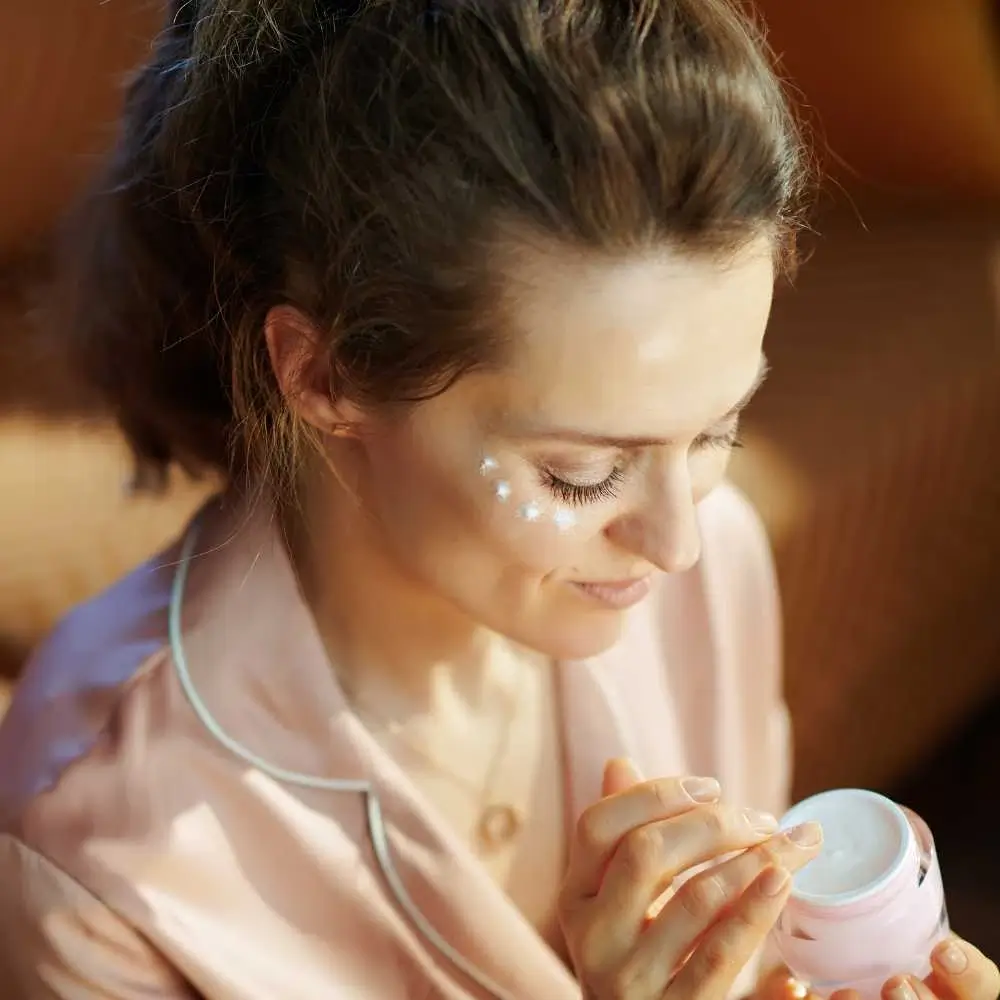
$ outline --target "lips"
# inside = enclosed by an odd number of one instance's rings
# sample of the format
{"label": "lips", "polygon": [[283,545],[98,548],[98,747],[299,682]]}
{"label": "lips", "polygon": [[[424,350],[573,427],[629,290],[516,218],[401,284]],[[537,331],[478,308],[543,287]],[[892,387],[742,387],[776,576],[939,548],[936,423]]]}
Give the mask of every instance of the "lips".
{"label": "lips", "polygon": [[651,576],[614,581],[574,582],[573,586],[584,595],[594,601],[607,607],[618,610],[626,609],[638,603],[647,596],[651,588]]}

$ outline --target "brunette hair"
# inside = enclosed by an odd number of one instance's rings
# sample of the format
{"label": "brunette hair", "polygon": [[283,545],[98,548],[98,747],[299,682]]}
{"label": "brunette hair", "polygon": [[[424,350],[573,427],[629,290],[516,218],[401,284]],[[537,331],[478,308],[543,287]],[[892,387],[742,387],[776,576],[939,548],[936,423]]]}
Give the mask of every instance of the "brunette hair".
{"label": "brunette hair", "polygon": [[279,476],[294,465],[296,433],[271,371],[262,331],[266,314],[277,303],[296,305],[328,336],[332,386],[369,404],[424,399],[497,357],[500,324],[491,321],[491,251],[510,223],[577,247],[616,254],[667,244],[697,253],[730,254],[764,232],[787,255],[803,176],[801,140],[756,28],[726,0],[175,0],[150,62],[130,83],[118,146],[67,241],[64,332],[77,368],[111,405],[141,465],[162,472],[170,463]]}

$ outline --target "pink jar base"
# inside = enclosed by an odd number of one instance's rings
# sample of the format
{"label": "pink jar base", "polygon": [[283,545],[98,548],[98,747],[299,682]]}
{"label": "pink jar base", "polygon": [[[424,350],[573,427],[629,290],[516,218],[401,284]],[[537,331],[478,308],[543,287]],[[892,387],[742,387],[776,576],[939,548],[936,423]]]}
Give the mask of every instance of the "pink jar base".
{"label": "pink jar base", "polygon": [[825,999],[840,990],[849,989],[856,991],[862,1000],[880,1000],[884,984],[892,977],[903,974],[916,976],[921,979],[926,978],[931,972],[930,955],[935,946],[949,935],[950,929],[946,913],[942,913],[941,922],[927,939],[917,954],[911,955],[909,959],[891,964],[887,962],[879,963],[868,970],[868,975],[853,975],[848,979],[825,980],[811,980],[794,966],[795,954],[786,957],[783,953],[780,957],[793,974],[817,996]]}
{"label": "pink jar base", "polygon": [[[863,1000],[879,1000],[884,983],[893,976],[907,974],[923,978],[930,973],[930,955],[934,947],[950,933],[941,874],[930,830],[918,816],[874,794],[852,789],[826,794],[826,802],[814,807],[811,799],[790,813],[789,823],[812,817],[809,808],[825,809],[832,820],[852,815],[859,806],[870,811],[884,809],[892,819],[888,827],[900,849],[885,874],[871,883],[863,882],[855,892],[829,895],[810,890],[812,885],[823,885],[824,869],[797,885],[773,932],[771,941],[784,964],[819,997],[827,997],[841,989],[857,990]],[[853,823],[841,824],[841,836],[856,837]],[[837,850],[836,835],[828,846],[831,851]]]}

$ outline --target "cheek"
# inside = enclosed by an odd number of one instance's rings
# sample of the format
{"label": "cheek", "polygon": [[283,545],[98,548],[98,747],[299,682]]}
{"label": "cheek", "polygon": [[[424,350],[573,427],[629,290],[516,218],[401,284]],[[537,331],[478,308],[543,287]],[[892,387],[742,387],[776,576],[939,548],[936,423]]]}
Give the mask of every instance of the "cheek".
{"label": "cheek", "polygon": [[597,507],[572,510],[559,504],[523,463],[498,460],[485,463],[474,442],[441,450],[422,445],[419,439],[392,436],[368,443],[369,479],[362,502],[376,513],[386,538],[404,563],[424,565],[435,577],[476,574],[482,579],[519,575],[537,578],[584,566],[594,538],[601,536],[605,519]]}
{"label": "cheek", "polygon": [[468,530],[468,509],[461,492],[454,487],[454,475],[448,472],[454,464],[446,449],[434,448],[410,427],[403,424],[368,430],[363,440],[356,473],[357,505],[374,543],[391,554],[393,561],[422,576],[426,575],[420,567],[451,558],[448,549],[441,547],[447,539],[460,539]]}
{"label": "cheek", "polygon": [[528,467],[521,463],[506,463],[501,459],[486,457],[479,465],[479,482],[474,502],[480,515],[483,531],[525,566],[541,573],[581,566],[593,540],[603,532],[605,518],[595,506],[581,508],[559,503]]}

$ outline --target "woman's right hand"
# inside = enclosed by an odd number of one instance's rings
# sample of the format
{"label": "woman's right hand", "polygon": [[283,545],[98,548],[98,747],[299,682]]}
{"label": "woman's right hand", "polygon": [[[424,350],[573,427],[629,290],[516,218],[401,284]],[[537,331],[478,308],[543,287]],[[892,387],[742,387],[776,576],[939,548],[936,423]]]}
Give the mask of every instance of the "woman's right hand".
{"label": "woman's right hand", "polygon": [[[712,780],[690,778],[643,781],[627,761],[612,761],[606,770],[604,797],[584,811],[578,823],[559,905],[562,927],[585,1000],[725,1000],[743,968],[760,947],[781,912],[790,887],[790,874],[817,855],[822,835],[815,823],[779,835],[774,817],[719,804],[719,785]],[[650,921],[647,917],[650,908],[680,875],[697,866],[733,852],[741,853],[689,878]]]}

